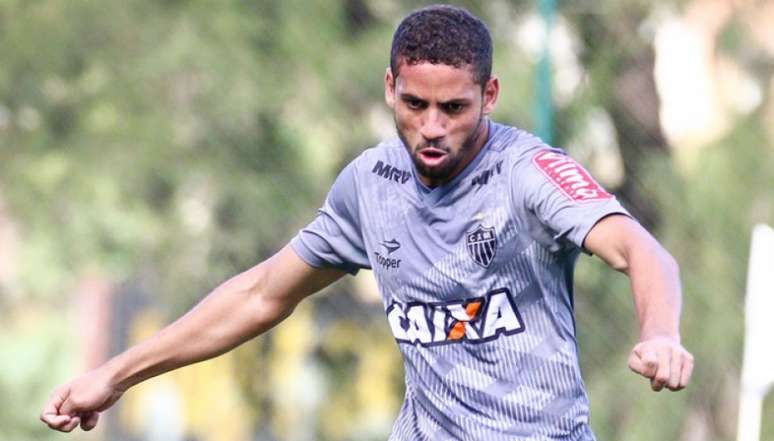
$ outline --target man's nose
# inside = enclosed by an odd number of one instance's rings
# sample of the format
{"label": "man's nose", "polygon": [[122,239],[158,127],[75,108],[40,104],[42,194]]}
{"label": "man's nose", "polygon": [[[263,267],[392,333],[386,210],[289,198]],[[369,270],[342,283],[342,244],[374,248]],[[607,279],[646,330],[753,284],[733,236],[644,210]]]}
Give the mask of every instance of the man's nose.
{"label": "man's nose", "polygon": [[446,121],[444,115],[436,109],[431,108],[427,111],[420,130],[420,133],[425,140],[433,140],[443,138],[446,134]]}

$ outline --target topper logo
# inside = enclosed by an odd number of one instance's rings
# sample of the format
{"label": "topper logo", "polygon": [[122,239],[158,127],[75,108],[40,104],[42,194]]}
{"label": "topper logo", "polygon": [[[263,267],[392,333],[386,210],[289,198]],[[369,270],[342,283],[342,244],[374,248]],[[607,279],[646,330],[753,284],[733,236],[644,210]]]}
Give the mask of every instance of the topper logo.
{"label": "topper logo", "polygon": [[446,303],[426,303],[414,302],[406,304],[394,301],[386,310],[389,324],[394,336],[399,343],[416,344],[423,346],[431,346],[459,342],[479,343],[495,339],[502,335],[510,335],[523,332],[525,328],[520,314],[508,289],[500,288],[481,297]]}
{"label": "topper logo", "polygon": [[614,197],[602,188],[581,165],[568,156],[548,150],[542,150],[534,156],[532,162],[565,196],[574,201],[581,202],[609,199]]}

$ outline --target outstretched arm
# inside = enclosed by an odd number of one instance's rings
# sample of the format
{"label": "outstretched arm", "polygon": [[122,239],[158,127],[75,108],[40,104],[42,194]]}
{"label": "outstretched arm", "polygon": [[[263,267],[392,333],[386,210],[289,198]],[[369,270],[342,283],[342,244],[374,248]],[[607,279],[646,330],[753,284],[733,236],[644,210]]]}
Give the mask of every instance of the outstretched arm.
{"label": "outstretched arm", "polygon": [[629,217],[621,215],[612,215],[603,219],[594,226],[583,241],[584,248],[598,256],[613,268],[629,276],[640,326],[640,341],[632,350],[629,360],[629,368],[651,380],[652,390],[659,391],[664,387],[675,391],[684,388],[690,380],[693,368],[693,356],[681,346],[679,327],[681,304],[681,290],[678,265],[670,254],[641,226]]}
{"label": "outstretched arm", "polygon": [[96,426],[100,412],[111,406],[130,387],[144,380],[171,370],[217,356],[266,331],[288,316],[302,299],[328,285],[347,273],[339,270],[313,268],[300,259],[291,247],[287,246],[271,258],[223,283],[186,314],[147,340],[114,357],[101,366],[56,389],[45,406],[40,419],[53,429],[69,432],[79,425],[86,431]]}

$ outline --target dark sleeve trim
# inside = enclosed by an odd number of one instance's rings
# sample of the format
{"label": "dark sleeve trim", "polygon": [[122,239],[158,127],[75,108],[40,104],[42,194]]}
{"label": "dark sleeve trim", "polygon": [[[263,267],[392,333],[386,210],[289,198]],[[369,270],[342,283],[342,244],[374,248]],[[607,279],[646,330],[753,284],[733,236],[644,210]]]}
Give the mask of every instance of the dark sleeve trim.
{"label": "dark sleeve trim", "polygon": [[577,244],[584,253],[588,255],[594,255],[584,247],[585,240],[588,235],[593,228],[595,226],[601,221],[606,218],[613,215],[623,215],[630,218],[634,220],[633,216],[623,209],[619,207],[618,209],[614,209],[603,213],[599,216],[592,222],[583,228],[579,230],[578,235],[581,239],[580,243]]}

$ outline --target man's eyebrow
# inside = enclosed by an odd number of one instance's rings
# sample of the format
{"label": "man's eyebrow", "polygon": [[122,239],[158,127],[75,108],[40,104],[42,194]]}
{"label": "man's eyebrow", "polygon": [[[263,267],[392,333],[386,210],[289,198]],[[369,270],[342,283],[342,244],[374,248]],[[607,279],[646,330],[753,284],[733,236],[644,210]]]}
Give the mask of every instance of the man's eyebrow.
{"label": "man's eyebrow", "polygon": [[[467,98],[453,98],[446,101],[440,101],[439,104],[442,105],[456,104],[461,105],[465,105],[470,104],[471,100]],[[404,92],[404,93],[399,94],[400,99],[405,100],[416,100],[425,102],[428,101],[412,94]]]}
{"label": "man's eyebrow", "polygon": [[427,101],[410,93],[406,93],[404,92],[399,95],[402,100],[410,100]]}
{"label": "man's eyebrow", "polygon": [[471,102],[471,100],[466,98],[454,98],[447,101],[443,101],[438,104],[445,105],[454,104],[461,105],[465,105]]}

